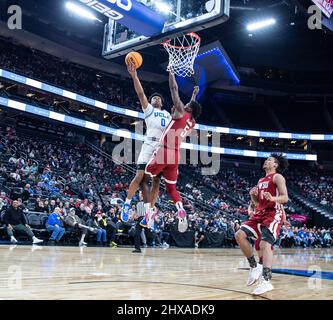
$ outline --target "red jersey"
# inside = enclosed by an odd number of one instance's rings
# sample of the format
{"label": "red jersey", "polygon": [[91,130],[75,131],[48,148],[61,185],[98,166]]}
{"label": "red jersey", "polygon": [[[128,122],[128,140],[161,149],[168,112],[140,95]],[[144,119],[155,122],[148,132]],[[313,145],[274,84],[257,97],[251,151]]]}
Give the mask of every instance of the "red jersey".
{"label": "red jersey", "polygon": [[271,210],[275,209],[276,203],[268,200],[263,196],[264,191],[265,192],[269,192],[275,198],[278,194],[277,186],[276,185],[273,181],[274,177],[276,173],[274,173],[260,179],[257,186],[258,188],[258,205],[256,209],[256,214],[258,211],[258,213],[266,209],[267,210]]}
{"label": "red jersey", "polygon": [[185,112],[184,116],[179,119],[172,119],[167,127],[164,131],[160,139],[160,143],[164,145],[167,149],[178,150],[182,142],[185,138],[193,129],[196,123],[194,119],[191,119],[191,113]]}

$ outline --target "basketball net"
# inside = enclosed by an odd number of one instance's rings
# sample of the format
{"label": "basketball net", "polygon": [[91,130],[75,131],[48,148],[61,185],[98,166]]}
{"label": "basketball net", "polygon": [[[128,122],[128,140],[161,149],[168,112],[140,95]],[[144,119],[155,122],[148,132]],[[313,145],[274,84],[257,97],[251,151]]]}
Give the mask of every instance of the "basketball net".
{"label": "basketball net", "polygon": [[162,43],[169,55],[169,64],[166,70],[181,77],[189,77],[194,74],[194,62],[196,58],[200,48],[201,38],[197,34],[192,32],[176,38],[170,39]]}

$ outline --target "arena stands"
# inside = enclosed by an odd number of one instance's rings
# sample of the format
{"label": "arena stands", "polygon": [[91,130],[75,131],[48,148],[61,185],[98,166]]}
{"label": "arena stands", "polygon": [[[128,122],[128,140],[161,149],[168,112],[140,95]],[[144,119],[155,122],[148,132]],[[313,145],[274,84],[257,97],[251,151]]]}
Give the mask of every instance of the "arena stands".
{"label": "arena stands", "polygon": [[[80,144],[71,139],[54,140],[48,133],[39,138],[32,131],[30,137],[27,130],[22,134],[14,128],[1,126],[1,181],[0,211],[4,212],[14,199],[18,199],[27,216],[34,224],[39,236],[47,241],[50,236],[45,229],[46,218],[58,206],[63,216],[68,215],[70,208],[75,208],[77,216],[93,229],[92,222],[97,214],[103,214],[107,220],[107,232],[108,240],[113,246],[117,243],[131,244],[132,224],[124,225],[119,218],[120,207],[126,195],[126,190],[133,175],[129,169],[118,165],[86,144]],[[194,246],[197,234],[204,235],[204,239],[198,246],[235,246],[233,234],[239,227],[240,222],[247,219],[248,190],[255,184],[260,174],[260,171],[253,170],[248,176],[234,169],[224,169],[216,176],[201,178],[200,167],[182,166],[180,178],[180,189],[186,197],[185,207],[189,214],[190,230],[190,237],[186,243],[178,241],[176,227],[176,214],[163,191],[158,204],[160,212],[153,230],[147,233],[149,245],[165,244],[162,239],[167,238],[170,244],[177,245]],[[295,221],[294,226],[284,228],[278,243],[283,246],[328,246],[331,242],[329,229],[305,228]],[[71,229],[64,238],[63,243],[75,243],[78,239],[78,234]],[[290,203],[287,208],[287,215],[304,214],[296,204]],[[93,230],[88,238],[90,245],[96,243],[96,230]],[[8,239],[4,228],[1,234],[4,240]],[[133,203],[140,201],[137,194]],[[188,181],[189,174],[193,178],[193,182]]]}

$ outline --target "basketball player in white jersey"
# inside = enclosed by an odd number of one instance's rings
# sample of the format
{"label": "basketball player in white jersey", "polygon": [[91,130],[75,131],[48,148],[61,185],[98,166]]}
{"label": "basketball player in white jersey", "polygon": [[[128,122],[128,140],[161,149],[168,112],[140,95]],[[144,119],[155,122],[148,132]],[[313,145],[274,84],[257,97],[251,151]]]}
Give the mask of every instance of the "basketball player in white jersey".
{"label": "basketball player in white jersey", "polygon": [[[129,215],[131,208],[131,199],[142,183],[144,178],[146,166],[159,144],[159,140],[164,130],[168,125],[171,119],[170,113],[166,110],[162,110],[163,102],[163,98],[160,94],[156,93],[153,94],[148,101],[138,77],[134,62],[128,65],[128,71],[132,78],[134,83],[134,87],[140,101],[145,118],[146,127],[146,136],[137,163],[137,170],[135,178],[132,181],[129,188],[126,200],[123,206],[121,214],[121,220],[126,223],[129,219]],[[152,189],[142,188],[145,210],[146,214],[144,219],[139,223],[146,228],[149,216],[152,217],[154,213],[153,208],[157,199],[159,191],[160,177],[155,177],[152,183]],[[151,203],[145,201],[147,192],[150,192],[153,200]]]}

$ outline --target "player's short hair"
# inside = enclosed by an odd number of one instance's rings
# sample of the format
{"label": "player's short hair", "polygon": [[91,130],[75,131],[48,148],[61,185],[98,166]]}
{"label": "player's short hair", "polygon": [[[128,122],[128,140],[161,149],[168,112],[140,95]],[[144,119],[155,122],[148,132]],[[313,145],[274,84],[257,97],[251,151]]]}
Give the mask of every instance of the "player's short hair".
{"label": "player's short hair", "polygon": [[270,156],[274,158],[278,164],[277,171],[279,172],[283,172],[287,169],[289,165],[288,161],[285,156],[281,153],[272,153]]}
{"label": "player's short hair", "polygon": [[150,94],[149,101],[150,103],[152,99],[152,98],[156,96],[160,97],[162,102],[162,105],[164,105],[164,99],[162,95],[156,92],[154,93],[151,95]]}
{"label": "player's short hair", "polygon": [[192,117],[195,119],[199,118],[200,114],[201,116],[202,109],[201,105],[197,102],[195,101],[191,101],[189,104],[189,106],[192,110]]}

